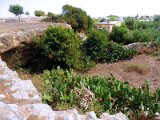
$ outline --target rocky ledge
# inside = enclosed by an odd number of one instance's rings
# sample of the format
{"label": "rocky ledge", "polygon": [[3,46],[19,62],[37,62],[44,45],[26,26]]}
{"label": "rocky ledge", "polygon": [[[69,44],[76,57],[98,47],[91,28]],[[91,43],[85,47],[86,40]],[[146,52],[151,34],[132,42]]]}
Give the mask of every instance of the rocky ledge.
{"label": "rocky ledge", "polygon": [[94,112],[89,112],[85,114],[87,115],[80,115],[77,111],[76,109],[73,109],[65,111],[53,111],[49,105],[45,104],[42,103],[39,92],[37,90],[33,85],[31,80],[21,80],[16,72],[17,71],[13,71],[7,67],[6,63],[4,62],[0,59],[0,120],[128,120],[128,119],[124,114],[120,113],[118,113],[114,115],[110,115],[106,113],[104,113],[99,117],[101,118],[97,118]]}
{"label": "rocky ledge", "polygon": [[[27,43],[32,41],[33,36],[38,36],[42,35],[43,31],[49,26],[61,26],[69,28],[71,28],[71,26],[67,24],[63,23],[38,23],[34,24],[30,23],[3,23],[5,24],[0,24],[0,53],[2,53],[16,47],[22,43]],[[2,27],[4,28],[1,28]]]}

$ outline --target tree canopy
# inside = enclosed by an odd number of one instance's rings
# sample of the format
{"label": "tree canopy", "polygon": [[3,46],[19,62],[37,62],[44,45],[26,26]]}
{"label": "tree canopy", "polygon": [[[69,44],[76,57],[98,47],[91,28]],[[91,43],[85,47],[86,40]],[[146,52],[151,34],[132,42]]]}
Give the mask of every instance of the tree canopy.
{"label": "tree canopy", "polygon": [[10,5],[9,9],[9,13],[10,12],[12,13],[16,16],[20,15],[24,13],[23,7],[17,4],[15,5]]}
{"label": "tree canopy", "polygon": [[62,9],[63,9],[63,14],[64,18],[68,24],[70,24],[74,30],[79,32],[84,31],[85,31],[90,27],[92,23],[91,19],[87,14],[85,11],[80,8],[74,7],[70,5],[64,5]]}
{"label": "tree canopy", "polygon": [[110,21],[116,21],[118,18],[118,16],[114,15],[110,15],[108,16]]}

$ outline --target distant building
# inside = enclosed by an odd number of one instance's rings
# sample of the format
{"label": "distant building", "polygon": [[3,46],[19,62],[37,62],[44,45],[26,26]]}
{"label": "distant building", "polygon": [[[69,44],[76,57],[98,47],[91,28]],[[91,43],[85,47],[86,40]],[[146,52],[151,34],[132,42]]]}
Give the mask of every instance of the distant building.
{"label": "distant building", "polygon": [[110,32],[112,31],[113,26],[120,26],[121,25],[121,21],[111,21],[109,22],[101,22],[96,25],[96,29],[98,30],[101,29],[105,29]]}

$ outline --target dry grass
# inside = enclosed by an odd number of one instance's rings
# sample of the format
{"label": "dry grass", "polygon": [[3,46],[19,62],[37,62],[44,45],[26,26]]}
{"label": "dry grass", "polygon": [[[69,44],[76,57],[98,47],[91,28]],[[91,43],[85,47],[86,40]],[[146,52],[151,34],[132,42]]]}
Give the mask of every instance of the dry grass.
{"label": "dry grass", "polygon": [[150,70],[148,66],[144,64],[133,63],[129,63],[129,65],[128,63],[125,69],[126,72],[136,72],[140,74],[144,74],[143,75],[148,73]]}
{"label": "dry grass", "polygon": [[157,48],[153,48],[141,47],[143,48],[139,48],[137,51],[138,54],[149,54],[149,55],[158,50],[155,49]]}

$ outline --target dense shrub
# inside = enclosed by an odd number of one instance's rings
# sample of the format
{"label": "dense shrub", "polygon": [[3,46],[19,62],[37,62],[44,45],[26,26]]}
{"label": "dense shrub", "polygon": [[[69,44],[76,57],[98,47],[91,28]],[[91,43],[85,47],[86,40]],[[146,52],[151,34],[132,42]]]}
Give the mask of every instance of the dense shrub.
{"label": "dense shrub", "polygon": [[104,54],[104,58],[105,62],[114,62],[120,60],[124,60],[132,58],[136,53],[136,52],[135,50],[123,47],[122,45],[111,42],[107,43],[107,44],[105,48],[105,50],[103,54]]}
{"label": "dense shrub", "polygon": [[98,31],[92,30],[94,31],[90,31],[89,34],[89,35],[86,41],[84,42],[83,47],[84,52],[86,55],[92,57],[90,58],[97,62],[100,61],[102,60],[100,59],[104,56],[102,56],[104,49],[105,46],[108,40],[107,41],[108,37],[107,39],[107,33],[103,31]]}
{"label": "dense shrub", "polygon": [[126,20],[124,22],[126,23],[124,23],[127,27],[128,28],[131,30],[133,30],[135,22],[135,19],[133,18],[128,17],[124,19]]}
{"label": "dense shrub", "polygon": [[107,33],[106,33],[103,31],[92,31],[89,35],[88,39],[84,42],[83,47],[84,51],[86,55],[92,57],[90,58],[96,62],[111,62],[119,60],[123,60],[128,59],[134,56],[135,55],[135,51],[131,49],[128,49],[124,47],[123,46],[112,42],[108,42],[107,37]]}
{"label": "dense shrub", "polygon": [[121,25],[123,26],[117,27],[119,26],[114,26],[112,32],[111,31],[109,39],[114,41],[115,42],[123,44],[128,44],[136,42],[148,42],[155,41],[160,39],[160,33],[159,35],[160,26],[159,22],[146,22],[136,21],[130,18],[126,19],[125,22]]}
{"label": "dense shrub", "polygon": [[81,45],[81,41],[79,40],[77,36],[71,29],[62,27],[49,27],[45,32],[43,36],[39,39],[35,40],[35,41],[37,45],[41,50],[42,55],[43,55],[52,61],[55,65],[55,66],[59,65],[64,68],[78,68],[78,67],[80,64],[81,51],[80,49]]}
{"label": "dense shrub", "polygon": [[45,14],[45,12],[40,10],[36,10],[34,13],[34,15],[38,17],[46,15]]}
{"label": "dense shrub", "polygon": [[110,35],[110,39],[118,43],[120,43],[125,44],[126,40],[126,36],[128,32],[128,29],[124,27],[122,27],[114,26]]}
{"label": "dense shrub", "polygon": [[126,82],[124,83],[119,81],[114,78],[107,78],[99,76],[93,77],[87,76],[89,77],[85,77],[78,75],[77,75],[71,71],[66,70],[66,71],[61,70],[63,69],[58,68],[57,70],[51,71],[45,71],[43,74],[43,79],[45,83],[46,87],[45,92],[43,98],[44,101],[52,105],[57,108],[56,106],[59,104],[68,104],[69,107],[77,107],[81,109],[79,105],[79,99],[75,94],[74,89],[75,87],[79,89],[81,91],[84,87],[88,89],[94,94],[94,98],[92,102],[90,103],[89,104],[88,111],[93,110],[97,112],[97,113],[101,112],[105,112],[107,111],[110,113],[115,113],[120,111],[127,114],[127,115],[131,115],[131,117],[135,116],[142,112],[147,111],[148,111],[150,115],[156,112],[160,112],[160,89],[157,89],[157,91],[151,94],[150,91],[148,82],[145,83],[143,87],[138,88],[132,87]]}
{"label": "dense shrub", "polygon": [[134,30],[133,33],[133,41],[138,42],[148,42],[152,41],[153,38],[151,34],[149,34],[151,33],[144,30]]}
{"label": "dense shrub", "polygon": [[57,15],[50,12],[49,11],[47,17],[48,15],[48,17],[44,19],[44,21],[49,22],[61,23],[65,23],[65,21],[62,15],[61,14],[57,14]]}

